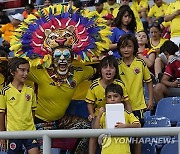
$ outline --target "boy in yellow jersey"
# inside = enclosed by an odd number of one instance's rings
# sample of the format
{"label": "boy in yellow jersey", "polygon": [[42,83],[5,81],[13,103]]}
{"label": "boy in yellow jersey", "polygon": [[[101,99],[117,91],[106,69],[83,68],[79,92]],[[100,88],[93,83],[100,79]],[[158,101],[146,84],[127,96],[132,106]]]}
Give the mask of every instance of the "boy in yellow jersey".
{"label": "boy in yellow jersey", "polygon": [[[153,88],[150,73],[146,64],[143,60],[135,57],[138,51],[138,44],[137,40],[135,36],[130,34],[126,34],[121,37],[118,43],[118,49],[122,56],[122,58],[119,62],[119,69],[120,77],[125,84],[129,98],[131,107],[132,107],[132,111],[134,115],[138,117],[142,125],[142,127],[144,122],[143,113],[144,109],[152,109],[153,107]],[[149,99],[146,107],[146,103],[144,97],[143,86],[143,82],[147,83],[149,95]],[[135,152],[136,154],[140,154],[141,152],[141,146],[140,144],[136,144],[135,148]]]}
{"label": "boy in yellow jersey", "polygon": [[[121,138],[116,137],[112,137],[111,139],[111,143],[110,145],[106,147],[106,144],[103,144],[101,153],[104,154],[111,154],[109,153],[116,154],[128,154],[130,153],[130,149],[128,141],[128,138],[124,137],[126,138],[121,137]],[[105,90],[105,95],[107,104],[113,104],[122,103],[123,101],[123,90],[121,86],[116,84],[115,84],[111,83],[113,84],[108,85]],[[114,128],[118,129],[123,128],[136,128],[140,127],[140,123],[138,119],[134,116],[134,114],[126,110],[124,112],[125,120],[125,124],[117,121],[117,122],[114,126]],[[99,109],[99,112],[95,121],[94,127],[98,129],[98,128],[102,128],[104,129],[106,128],[106,124],[105,117],[106,116],[105,109],[104,107],[103,107]],[[118,139],[122,141],[121,139],[124,139],[122,140],[126,142],[124,143],[119,142],[121,143],[116,142]]]}
{"label": "boy in yellow jersey", "polygon": [[[100,63],[99,72],[101,77],[97,79],[91,84],[90,89],[89,89],[85,100],[88,104],[88,110],[90,115],[89,115],[88,119],[91,121],[97,116],[100,108],[105,106],[106,103],[105,98],[105,90],[106,86],[112,83],[115,83],[121,85],[122,88],[123,86],[123,98],[126,102],[125,104],[127,109],[131,111],[131,109],[128,101],[128,97],[124,84],[119,78],[118,63],[116,59],[112,56],[108,56],[104,58],[103,58]],[[97,139],[95,138],[90,138],[89,145],[89,153],[91,154],[95,153],[97,143]],[[94,121],[95,120],[93,120],[92,124],[93,126]]]}
{"label": "boy in yellow jersey", "polygon": [[103,8],[104,7],[103,0],[95,0],[94,5],[96,10],[91,12],[90,12],[89,16],[94,16],[101,17],[101,18],[105,16],[109,13],[111,12]]}
{"label": "boy in yellow jersey", "polygon": [[168,4],[162,0],[154,0],[154,4],[155,3],[150,9],[148,13],[147,18],[149,25],[150,25],[154,22],[156,21],[157,22],[160,24],[164,21],[164,16],[166,9],[167,11]]}
{"label": "boy in yellow jersey", "polygon": [[180,38],[180,23],[179,25],[180,21],[180,2],[179,0],[175,0],[177,1],[170,3],[168,7],[166,13],[165,11],[165,15],[164,19],[166,22],[171,21],[170,29],[171,31],[171,41],[172,41],[178,46],[179,46]]}
{"label": "boy in yellow jersey", "polygon": [[[3,88],[0,93],[0,131],[22,131],[35,130],[34,119],[37,102],[36,101],[36,96],[33,89],[23,83],[26,81],[30,66],[28,61],[22,58],[14,58],[10,60],[8,68],[10,77],[9,75],[8,85]],[[39,153],[37,141],[34,139],[10,139],[8,142],[8,154],[15,153],[19,153],[23,152],[23,146],[25,147],[28,152],[28,154],[37,154]],[[6,148],[5,142],[4,140],[0,140],[2,148]],[[7,118],[7,122],[5,123],[6,118]]]}

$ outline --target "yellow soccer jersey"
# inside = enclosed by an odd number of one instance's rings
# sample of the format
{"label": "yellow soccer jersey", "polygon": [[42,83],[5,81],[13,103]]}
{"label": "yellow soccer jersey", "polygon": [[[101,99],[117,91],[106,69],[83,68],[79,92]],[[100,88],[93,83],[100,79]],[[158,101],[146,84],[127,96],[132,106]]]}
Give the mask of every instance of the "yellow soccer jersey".
{"label": "yellow soccer jersey", "polygon": [[163,2],[161,6],[159,7],[155,4],[151,7],[149,12],[148,15],[150,17],[157,17],[155,18],[163,17],[165,14],[166,9],[167,11],[168,5],[166,2]]}
{"label": "yellow soccer jersey", "polygon": [[22,91],[20,92],[11,84],[8,85],[1,90],[0,97],[0,112],[6,112],[7,114],[7,131],[12,131],[35,130],[34,122],[32,114],[32,110],[35,110],[37,106],[36,99],[36,97],[33,89],[32,88],[25,85],[23,87]]}
{"label": "yellow soccer jersey", "polygon": [[[106,139],[105,140],[105,141],[111,141],[109,146],[106,146],[106,144],[102,144],[105,146],[102,146],[102,152],[100,153],[105,154],[111,154],[109,153],[116,154],[130,154],[130,149],[128,139],[127,137],[114,137]],[[125,123],[128,124],[132,124],[137,123],[135,124],[140,124],[139,120],[135,117],[133,113],[131,113],[126,110],[124,111],[125,119]],[[104,112],[100,120],[100,127],[102,128],[106,128],[105,116],[105,112]],[[107,143],[109,142],[105,142]]]}
{"label": "yellow soccer jersey", "polygon": [[37,117],[45,121],[52,121],[60,119],[64,115],[69,104],[72,98],[77,86],[83,81],[91,77],[94,72],[93,68],[92,67],[84,66],[80,65],[82,66],[77,67],[79,66],[74,67],[74,74],[73,79],[76,87],[72,88],[66,83],[61,84],[60,86],[56,86],[56,83],[50,77],[46,69],[38,69],[35,67],[31,67],[29,75],[29,79],[38,84],[38,101],[36,113],[36,117]]}
{"label": "yellow soccer jersey", "polygon": [[[153,50],[160,49],[160,48],[164,43],[164,42],[168,40],[169,39],[166,39],[160,38],[160,41],[158,45],[154,46],[152,43],[151,39],[150,38],[151,49]],[[155,53],[158,54],[160,53]]]}
{"label": "yellow soccer jersey", "polygon": [[[171,26],[170,24],[171,28],[171,37],[173,37],[180,36],[180,23],[179,25],[180,21],[180,15],[178,16],[176,16],[171,22]],[[169,15],[172,14],[179,9],[180,9],[180,1],[178,0],[177,0],[174,2],[169,4],[169,5],[166,12],[165,11],[165,15]]]}
{"label": "yellow soccer jersey", "polygon": [[98,13],[96,10],[89,13],[88,16],[89,17],[98,16],[96,17],[101,17],[101,18],[105,16],[109,13],[109,11],[105,9],[103,9],[101,13]]}
{"label": "yellow soccer jersey", "polygon": [[[88,103],[93,104],[95,109],[95,115],[97,115],[100,108],[100,107],[104,107],[106,103],[105,98],[105,90],[100,83],[100,78],[99,78],[95,80],[94,80],[89,89],[87,93],[85,101]],[[122,87],[123,91],[123,98],[125,101],[128,100],[128,97],[124,83],[121,80],[115,79],[113,83],[118,84]]]}
{"label": "yellow soccer jersey", "polygon": [[146,107],[144,96],[143,87],[143,82],[151,82],[151,78],[149,70],[145,62],[141,59],[135,57],[133,61],[130,66],[127,66],[121,59],[119,62],[119,69],[120,77],[125,84],[126,89],[129,97],[131,107],[133,111],[143,109],[147,108]]}
{"label": "yellow soccer jersey", "polygon": [[113,10],[117,8],[119,9],[120,5],[121,4],[115,3],[112,5],[110,5],[106,2],[105,1],[103,8],[109,11],[110,13],[110,9],[114,9]]}
{"label": "yellow soccer jersey", "polygon": [[[138,32],[144,30],[142,22],[140,19],[139,15],[136,9],[131,8],[133,12],[136,19],[137,28],[136,31]],[[113,14],[114,18],[116,18],[119,11],[119,8],[115,8],[117,9],[114,9]]]}
{"label": "yellow soccer jersey", "polygon": [[148,9],[148,1],[144,0],[141,0],[139,4],[136,0],[133,0],[131,8],[138,11],[136,12],[138,12],[142,9],[144,9],[142,8]]}

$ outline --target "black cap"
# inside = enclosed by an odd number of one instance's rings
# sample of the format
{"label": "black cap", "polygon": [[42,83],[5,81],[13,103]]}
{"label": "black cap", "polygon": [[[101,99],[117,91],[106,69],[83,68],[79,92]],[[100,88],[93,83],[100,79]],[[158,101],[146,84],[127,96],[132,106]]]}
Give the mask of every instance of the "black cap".
{"label": "black cap", "polygon": [[103,0],[95,0],[94,5],[97,6],[95,5],[99,5],[103,4]]}

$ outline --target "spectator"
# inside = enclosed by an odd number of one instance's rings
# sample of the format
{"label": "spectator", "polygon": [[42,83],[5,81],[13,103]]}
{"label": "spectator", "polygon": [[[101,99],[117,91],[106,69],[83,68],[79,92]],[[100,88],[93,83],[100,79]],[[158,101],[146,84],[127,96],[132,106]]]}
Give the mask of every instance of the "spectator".
{"label": "spectator", "polygon": [[112,33],[112,36],[111,34],[110,39],[112,43],[110,46],[110,50],[114,51],[113,52],[113,55],[117,58],[121,57],[120,56],[117,50],[117,43],[120,37],[125,34],[128,33],[134,34],[136,30],[136,22],[134,14],[130,7],[128,5],[124,5],[120,7],[117,16],[114,21],[114,25],[115,27],[111,29]]}
{"label": "spectator", "polygon": [[148,67],[152,72],[153,74],[153,70],[152,69],[154,65],[156,55],[155,51],[151,49],[149,38],[148,34],[144,31],[139,31],[141,32],[138,32],[136,36],[138,41],[138,45],[139,45],[137,56],[145,61],[145,62]]}
{"label": "spectator", "polygon": [[[109,104],[116,104],[123,103],[123,90],[121,86],[119,85],[113,84],[111,84],[107,86],[105,90],[106,103]],[[107,147],[102,146],[102,154],[112,153],[115,154],[121,154],[130,153],[130,149],[129,144],[128,142],[122,143],[116,143],[115,141],[119,140],[116,138],[114,137],[110,139],[112,140],[111,144]],[[118,129],[123,128],[136,128],[140,127],[140,123],[138,119],[134,116],[134,114],[126,110],[124,112],[125,119],[125,123],[117,122],[114,126],[114,128]],[[97,129],[102,128],[106,128],[105,108],[103,107],[102,106],[99,110],[99,112],[95,121],[94,127]],[[128,138],[123,138],[122,137],[118,139],[121,140],[122,139],[124,140],[122,141],[128,141]],[[107,139],[104,139],[103,142],[107,141]],[[102,145],[106,145],[104,144],[102,143]]]}
{"label": "spectator", "polygon": [[25,20],[28,16],[28,15],[32,14],[36,12],[36,9],[35,9],[33,4],[31,3],[32,4],[27,4],[25,7],[25,12],[24,10],[22,14],[24,18]]}
{"label": "spectator", "polygon": [[161,83],[158,83],[154,88],[154,98],[156,103],[157,103],[163,98],[169,96],[180,96],[180,79],[177,78],[180,78],[180,58],[179,56],[175,56],[175,51],[177,51],[177,47],[176,45],[171,43],[173,45],[171,45],[167,47],[170,43],[170,42],[165,42],[164,46],[162,46],[162,49],[161,49],[164,54],[165,56],[166,54],[167,59],[174,54],[173,58],[169,61],[166,67],[162,77]]}
{"label": "spectator", "polygon": [[167,11],[168,4],[162,0],[154,0],[154,4],[155,3],[150,9],[147,17],[147,20],[150,26],[153,22],[158,22],[158,24],[161,24],[164,20],[164,16],[166,9]]}
{"label": "spectator", "polygon": [[[131,7],[132,10],[134,14],[136,21],[137,28],[136,31],[138,32],[144,30],[142,22],[136,9],[135,9]],[[131,6],[129,4],[130,0],[121,0],[121,5],[128,5]],[[119,11],[119,8],[115,8],[113,12],[114,19],[115,18],[116,18]]]}
{"label": "spectator", "polygon": [[[100,108],[105,106],[106,102],[105,101],[105,89],[109,84],[114,83],[121,85],[121,86],[123,89],[123,93],[122,98],[125,103],[126,109],[130,110],[131,112],[131,108],[129,104],[128,97],[126,90],[123,83],[119,78],[118,63],[116,59],[112,56],[106,56],[108,57],[103,58],[100,63],[100,67],[99,72],[101,77],[95,80],[94,80],[89,89],[86,97],[86,101],[88,104],[89,115],[88,119],[94,123],[95,118],[98,114],[98,112]],[[97,139],[95,138],[90,138],[89,145],[89,154],[95,154],[96,149],[97,145]]]}
{"label": "spectator", "polygon": [[120,4],[116,3],[116,0],[106,0],[108,1],[104,3],[104,9],[105,9],[112,13],[112,12],[115,8],[119,8],[120,6]]}
{"label": "spectator", "polygon": [[4,7],[0,6],[0,27],[5,24],[9,23],[10,21],[8,17],[3,10],[3,8]]}
{"label": "spectator", "polygon": [[13,34],[13,32],[24,19],[22,15],[18,13],[14,15],[12,15],[12,19],[13,18],[11,22],[12,23],[9,23],[3,26],[2,27],[0,30],[0,35],[4,34],[3,37],[3,44],[4,46],[8,46],[9,48],[10,44],[11,37]]}
{"label": "spectator", "polygon": [[167,42],[166,40],[162,46],[161,45],[160,52],[161,52],[158,56],[155,61],[155,68],[154,66],[155,74],[156,78],[159,83],[160,83],[163,75],[164,69],[165,71],[165,66],[166,66],[168,62],[170,62],[173,57],[177,55],[174,55],[177,53],[178,55],[178,50],[179,50],[177,45],[173,42],[169,40],[167,40]]}
{"label": "spectator", "polygon": [[48,6],[53,5],[52,0],[45,0],[44,3],[44,7],[50,7]]}
{"label": "spectator", "polygon": [[[20,131],[35,130],[34,120],[33,119],[35,115],[36,105],[36,97],[33,89],[24,84],[25,80],[26,81],[30,66],[28,61],[22,58],[14,58],[10,60],[9,65],[8,72],[9,70],[9,79],[7,83],[8,85],[1,90],[0,97],[0,131]],[[29,154],[37,154],[39,153],[37,141],[34,139],[10,139],[8,142],[8,153],[21,153],[25,150],[23,150],[23,145]],[[6,145],[5,140],[1,139],[0,141],[1,145],[1,148],[6,149]],[[7,121],[5,123],[5,121],[7,117]]]}
{"label": "spectator", "polygon": [[167,39],[165,39],[161,38],[161,29],[160,25],[156,22],[154,22],[150,27],[150,42],[152,49],[156,51],[156,54],[157,56],[160,52],[160,48],[162,45]]}
{"label": "spectator", "polygon": [[[142,126],[143,126],[144,122],[144,118],[143,115],[144,109],[153,109],[153,92],[152,81],[149,70],[144,60],[135,57],[138,51],[138,44],[137,40],[135,36],[131,34],[125,34],[119,39],[118,46],[119,51],[122,56],[122,58],[119,63],[119,69],[120,77],[125,84],[129,98],[133,114],[138,117],[140,121]],[[146,82],[148,87],[149,99],[146,107],[146,103],[144,97],[143,86],[143,82]],[[140,154],[141,152],[141,144],[136,144],[134,150],[135,148],[135,154]]]}
{"label": "spectator", "polygon": [[172,41],[178,46],[179,46],[180,38],[180,23],[179,25],[180,19],[180,2],[179,0],[175,0],[177,1],[170,3],[168,7],[166,13],[165,11],[165,15],[164,19],[166,22],[171,21],[171,28],[170,26],[171,34],[171,41]]}

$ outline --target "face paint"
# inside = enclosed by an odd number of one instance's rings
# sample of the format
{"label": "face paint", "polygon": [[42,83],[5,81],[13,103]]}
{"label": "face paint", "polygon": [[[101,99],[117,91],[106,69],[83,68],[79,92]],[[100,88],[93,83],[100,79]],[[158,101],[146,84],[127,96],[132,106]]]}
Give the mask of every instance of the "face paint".
{"label": "face paint", "polygon": [[69,68],[71,65],[72,59],[71,61],[72,56],[71,58],[71,53],[69,49],[65,48],[58,48],[54,50],[53,59],[54,66],[55,72],[56,70],[58,74],[61,75],[66,75],[68,72]]}

